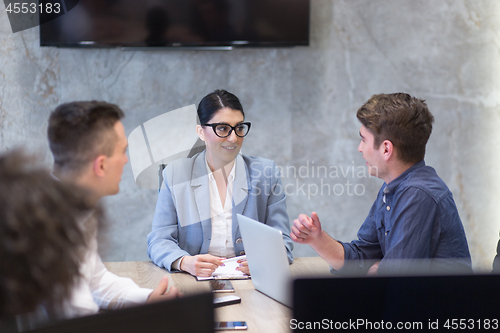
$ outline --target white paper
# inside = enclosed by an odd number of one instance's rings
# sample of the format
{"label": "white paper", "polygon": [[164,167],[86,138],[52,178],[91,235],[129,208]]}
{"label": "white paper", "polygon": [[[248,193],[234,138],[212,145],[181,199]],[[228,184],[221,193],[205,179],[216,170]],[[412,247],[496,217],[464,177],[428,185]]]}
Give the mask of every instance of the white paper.
{"label": "white paper", "polygon": [[242,259],[246,259],[245,255],[222,260],[225,266],[220,266],[214,271],[210,277],[197,277],[198,280],[207,280],[216,278],[220,279],[224,278],[225,279],[244,279],[249,277],[242,272],[236,269],[240,265],[237,261]]}

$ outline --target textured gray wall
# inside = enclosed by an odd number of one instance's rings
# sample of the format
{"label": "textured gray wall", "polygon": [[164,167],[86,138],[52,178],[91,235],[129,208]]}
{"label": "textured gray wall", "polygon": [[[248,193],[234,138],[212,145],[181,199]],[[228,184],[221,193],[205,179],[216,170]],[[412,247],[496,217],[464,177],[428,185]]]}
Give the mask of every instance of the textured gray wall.
{"label": "textured gray wall", "polygon": [[[317,211],[326,230],[337,239],[352,240],[364,219],[381,184],[379,179],[365,177],[363,160],[357,151],[359,124],[355,117],[356,109],[374,93],[404,91],[426,100],[436,119],[435,127],[428,146],[426,162],[434,167],[453,192],[465,227],[475,268],[490,268],[494,254],[500,226],[499,186],[500,118],[500,2],[493,0],[471,1],[392,0],[312,0],[311,47],[301,48],[235,50],[230,52],[191,51],[160,52],[39,48],[38,28],[12,34],[5,11],[0,12],[0,151],[20,146],[41,154],[50,165],[51,159],[45,137],[47,116],[55,106],[65,101],[95,99],[118,103],[127,114],[124,123],[127,133],[151,118],[172,110],[198,102],[206,94],[217,88],[225,88],[239,96],[253,125],[251,133],[245,140],[243,153],[271,158],[284,168],[284,184],[288,186],[288,209],[291,219],[303,212]],[[150,229],[157,195],[155,190],[140,189],[135,185],[130,164],[125,167],[120,194],[105,200],[110,219],[107,241],[100,243],[104,261],[147,260],[146,236]],[[307,246],[296,246],[295,256],[310,256],[316,254]]]}

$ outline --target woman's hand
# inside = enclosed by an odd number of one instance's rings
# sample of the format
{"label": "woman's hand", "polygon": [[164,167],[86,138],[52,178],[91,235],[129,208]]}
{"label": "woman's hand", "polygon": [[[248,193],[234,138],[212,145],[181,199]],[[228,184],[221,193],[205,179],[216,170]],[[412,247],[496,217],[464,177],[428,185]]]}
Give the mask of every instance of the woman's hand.
{"label": "woman's hand", "polygon": [[241,259],[237,261],[240,265],[235,269],[238,270],[242,272],[247,275],[250,275],[248,264],[247,260],[245,259]]}
{"label": "woman's hand", "polygon": [[225,258],[219,258],[209,254],[202,254],[204,255],[186,256],[181,260],[180,269],[189,273],[195,276],[204,277],[209,277],[219,266],[224,265],[221,261]]}

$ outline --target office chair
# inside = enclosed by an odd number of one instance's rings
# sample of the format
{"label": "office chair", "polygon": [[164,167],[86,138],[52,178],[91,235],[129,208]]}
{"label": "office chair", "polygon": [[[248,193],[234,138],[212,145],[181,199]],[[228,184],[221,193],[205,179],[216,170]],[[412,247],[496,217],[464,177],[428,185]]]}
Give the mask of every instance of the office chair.
{"label": "office chair", "polygon": [[[198,139],[189,152],[186,158],[190,158],[195,155],[205,150],[205,146],[201,144],[203,142],[199,139]],[[164,163],[166,164],[159,164],[158,169],[158,177],[159,181],[158,186],[158,190],[160,191],[163,181],[163,175],[162,173],[164,169],[167,165],[169,163]]]}
{"label": "office chair", "polygon": [[159,181],[158,186],[158,191],[160,191],[163,181],[163,173],[162,175],[164,168],[168,165],[166,164],[159,164],[158,169],[158,177]]}
{"label": "office chair", "polygon": [[492,273],[500,273],[500,239],[497,245],[497,253],[494,259],[493,264],[493,269]]}

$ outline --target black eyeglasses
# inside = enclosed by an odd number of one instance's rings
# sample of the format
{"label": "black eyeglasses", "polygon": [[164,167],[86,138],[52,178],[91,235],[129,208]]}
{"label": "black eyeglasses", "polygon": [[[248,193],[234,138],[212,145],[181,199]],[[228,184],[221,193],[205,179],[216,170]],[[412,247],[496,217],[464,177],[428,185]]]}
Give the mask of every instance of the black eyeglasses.
{"label": "black eyeglasses", "polygon": [[231,135],[231,134],[234,129],[236,135],[239,137],[243,137],[247,135],[249,131],[251,126],[251,122],[246,122],[244,123],[240,123],[233,127],[228,124],[222,123],[202,124],[202,126],[210,126],[212,127],[214,132],[217,136],[221,138],[225,138]]}

